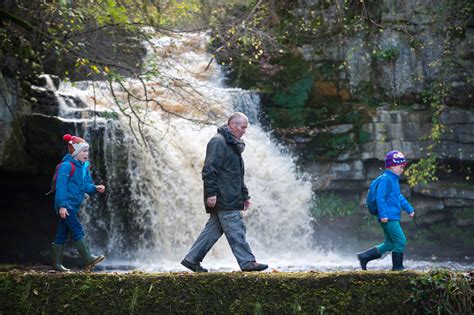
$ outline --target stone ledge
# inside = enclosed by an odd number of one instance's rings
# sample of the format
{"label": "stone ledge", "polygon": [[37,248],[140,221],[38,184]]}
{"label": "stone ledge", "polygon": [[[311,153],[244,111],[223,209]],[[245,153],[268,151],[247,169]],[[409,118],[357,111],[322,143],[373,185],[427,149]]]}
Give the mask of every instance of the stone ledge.
{"label": "stone ledge", "polygon": [[[425,281],[431,274],[416,272],[307,272],[285,273],[280,272],[264,273],[214,273],[201,274],[179,273],[145,273],[137,272],[125,274],[61,273],[28,272],[0,272],[0,312],[7,314],[57,313],[76,314],[123,314],[127,313],[180,314],[251,314],[255,313],[276,314],[300,313],[357,314],[373,314],[389,309],[402,313],[420,313],[430,310],[432,301],[436,301],[447,293],[442,290],[431,290],[431,281]],[[464,275],[437,270],[436,280],[452,283],[457,287],[472,284],[472,279]],[[457,293],[456,299],[467,299],[467,293],[460,289]],[[416,303],[417,294],[424,295],[424,303]],[[436,305],[442,309],[452,302],[448,299],[441,305]],[[452,287],[447,285],[442,288]]]}
{"label": "stone ledge", "polygon": [[420,194],[429,196],[437,198],[457,198],[465,199],[474,200],[474,187],[468,188],[457,187],[456,183],[443,181],[439,181],[426,184],[422,184],[416,185],[413,189],[414,192]]}

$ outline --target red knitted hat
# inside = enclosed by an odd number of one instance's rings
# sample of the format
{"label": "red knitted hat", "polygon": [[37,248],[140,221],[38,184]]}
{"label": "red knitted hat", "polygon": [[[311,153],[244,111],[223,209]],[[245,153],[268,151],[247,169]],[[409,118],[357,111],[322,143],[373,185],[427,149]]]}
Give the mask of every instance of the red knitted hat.
{"label": "red knitted hat", "polygon": [[83,139],[79,137],[70,135],[71,134],[65,134],[63,137],[64,140],[68,142],[68,150],[72,157],[74,157],[79,153],[85,149],[89,148],[89,144]]}

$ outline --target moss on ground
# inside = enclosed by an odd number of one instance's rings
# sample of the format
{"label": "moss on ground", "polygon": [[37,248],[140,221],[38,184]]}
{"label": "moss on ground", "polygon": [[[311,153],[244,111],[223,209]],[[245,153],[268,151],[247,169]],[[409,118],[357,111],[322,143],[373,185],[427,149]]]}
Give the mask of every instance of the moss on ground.
{"label": "moss on ground", "polygon": [[[412,297],[422,296],[426,300],[436,300],[451,301],[439,290],[429,290],[425,292],[423,288],[433,284],[428,280],[431,275],[417,272],[342,272],[324,273],[312,272],[296,273],[215,273],[201,274],[179,273],[158,274],[137,272],[125,274],[115,273],[100,274],[90,273],[74,273],[62,274],[56,273],[11,271],[0,273],[0,314],[60,313],[71,314],[162,314],[188,313],[197,314],[338,314],[344,313],[359,314],[370,314],[382,312],[386,314],[421,313],[426,309]],[[442,284],[444,279],[452,282],[452,273],[446,272],[436,280]],[[468,276],[460,276],[472,286],[471,280],[466,280]],[[461,294],[461,301],[470,301]]]}

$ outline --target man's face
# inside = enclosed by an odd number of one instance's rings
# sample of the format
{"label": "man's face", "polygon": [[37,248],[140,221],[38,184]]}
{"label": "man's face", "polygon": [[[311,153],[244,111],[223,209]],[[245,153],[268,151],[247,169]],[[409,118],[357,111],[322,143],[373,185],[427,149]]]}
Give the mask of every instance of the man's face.
{"label": "man's face", "polygon": [[87,161],[89,153],[89,149],[87,149],[89,148],[85,149],[78,153],[75,158],[76,158],[76,160],[83,162]]}
{"label": "man's face", "polygon": [[241,117],[234,120],[230,123],[229,128],[230,128],[232,133],[237,139],[241,139],[241,138],[245,133],[248,126],[248,120],[243,117]]}

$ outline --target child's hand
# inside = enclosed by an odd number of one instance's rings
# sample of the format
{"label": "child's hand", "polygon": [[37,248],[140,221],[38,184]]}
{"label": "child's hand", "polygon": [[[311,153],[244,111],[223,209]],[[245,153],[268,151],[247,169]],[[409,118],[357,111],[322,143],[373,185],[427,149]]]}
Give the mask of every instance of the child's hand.
{"label": "child's hand", "polygon": [[415,213],[416,212],[413,212],[409,214],[411,216],[409,217],[414,217]]}
{"label": "child's hand", "polygon": [[386,223],[388,222],[388,218],[384,218],[380,219],[381,222]]}
{"label": "child's hand", "polygon": [[105,190],[105,186],[103,185],[98,185],[97,184],[96,189],[99,193],[103,193]]}
{"label": "child's hand", "polygon": [[70,215],[69,214],[66,208],[62,207],[59,210],[59,215],[62,219],[66,219],[66,216]]}

